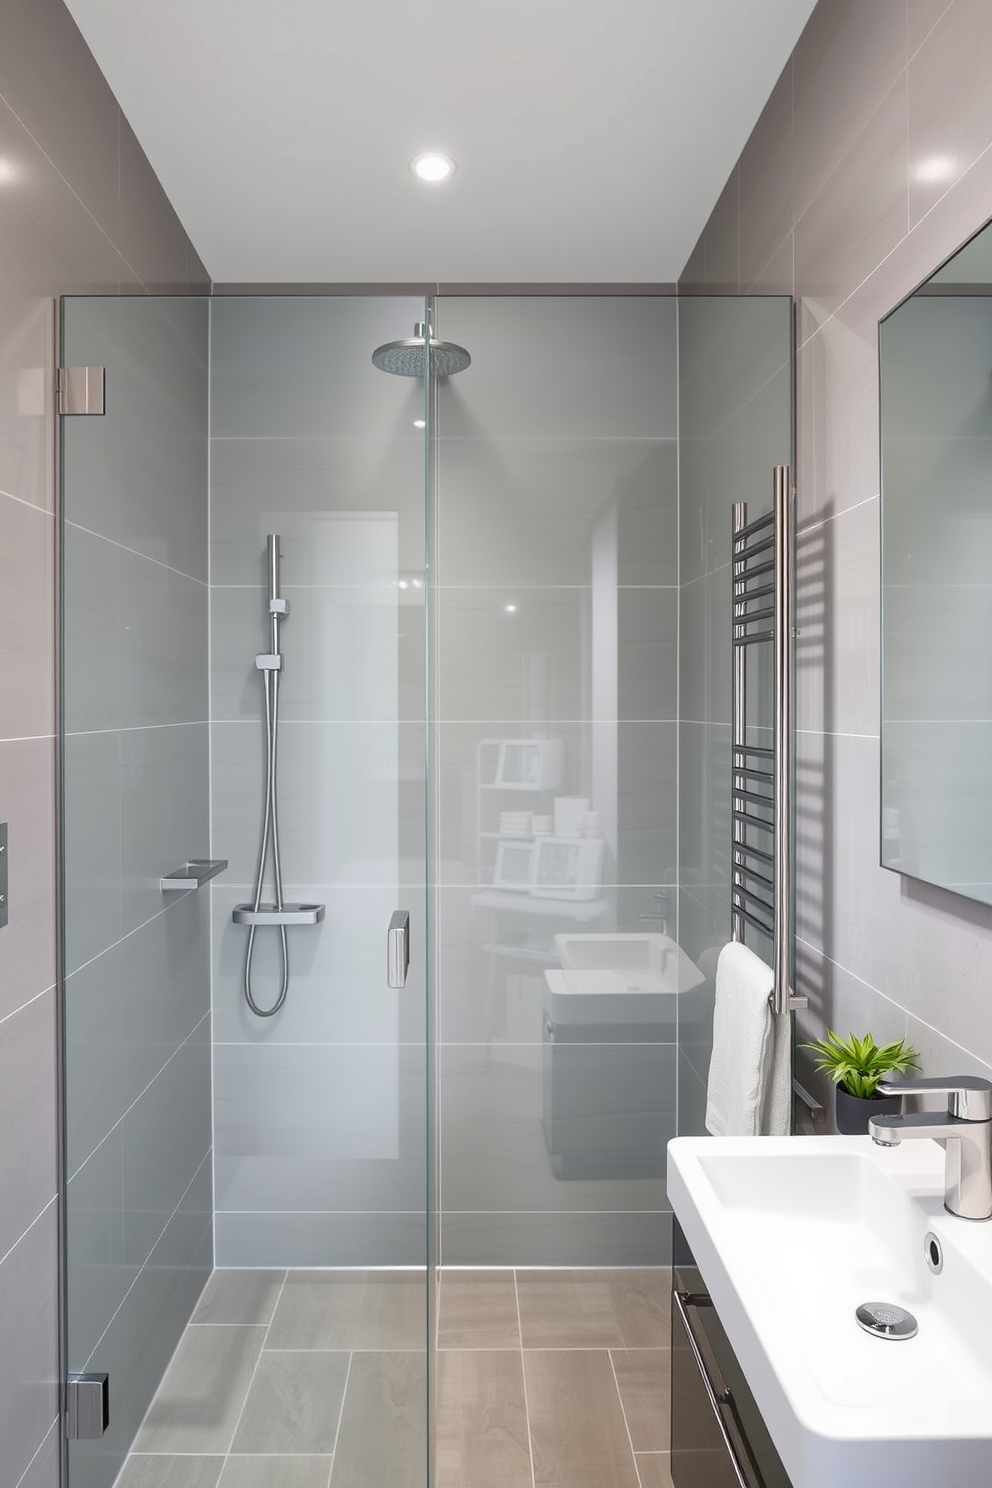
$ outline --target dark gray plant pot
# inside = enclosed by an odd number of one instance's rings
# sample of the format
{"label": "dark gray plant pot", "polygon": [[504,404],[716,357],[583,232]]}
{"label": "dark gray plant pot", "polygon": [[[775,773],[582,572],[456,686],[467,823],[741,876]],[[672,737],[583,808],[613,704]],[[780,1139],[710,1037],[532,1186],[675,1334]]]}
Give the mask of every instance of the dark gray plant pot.
{"label": "dark gray plant pot", "polygon": [[878,1115],[899,1113],[901,1106],[900,1097],[881,1097],[863,1098],[852,1095],[838,1085],[835,1089],[835,1121],[838,1133],[846,1135],[867,1135],[869,1119]]}

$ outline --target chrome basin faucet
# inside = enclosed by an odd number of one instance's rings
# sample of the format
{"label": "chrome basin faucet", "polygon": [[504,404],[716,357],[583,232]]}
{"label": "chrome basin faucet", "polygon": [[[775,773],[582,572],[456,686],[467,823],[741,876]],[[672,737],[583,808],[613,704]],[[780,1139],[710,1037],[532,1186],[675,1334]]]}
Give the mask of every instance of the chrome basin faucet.
{"label": "chrome basin faucet", "polygon": [[949,1098],[947,1112],[881,1115],[870,1118],[868,1130],[874,1142],[884,1146],[894,1146],[905,1140],[931,1138],[945,1141],[945,1207],[950,1213],[966,1219],[985,1220],[992,1218],[992,1083],[979,1076],[911,1079],[896,1083],[880,1082],[877,1088],[880,1095],[944,1094]]}

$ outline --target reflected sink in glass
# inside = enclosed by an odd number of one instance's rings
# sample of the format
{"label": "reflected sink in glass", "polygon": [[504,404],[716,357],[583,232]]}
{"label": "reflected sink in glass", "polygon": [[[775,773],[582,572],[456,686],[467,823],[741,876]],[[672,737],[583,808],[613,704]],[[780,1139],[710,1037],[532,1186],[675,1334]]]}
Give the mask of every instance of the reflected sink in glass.
{"label": "reflected sink in glass", "polygon": [[[992,1482],[992,1223],[974,1223],[951,1216],[943,1209],[944,1153],[934,1141],[882,1149],[865,1137],[677,1139],[668,1145],[668,1194],[784,1465],[797,1488],[835,1488],[838,1483],[898,1482],[901,1488],[932,1488],[939,1483]],[[916,1338],[900,1342],[870,1337],[856,1324],[855,1309],[862,1302],[891,1302],[912,1312],[920,1325]],[[935,1276],[926,1264],[924,1237],[932,1231],[943,1249],[943,1271]]]}
{"label": "reflected sink in glass", "polygon": [[545,1003],[550,1017],[557,1023],[671,1024],[674,1029],[676,1014],[675,997],[700,985],[705,978],[672,938],[660,933],[575,934],[563,933],[554,936],[554,945],[562,970],[545,972],[548,995]]}

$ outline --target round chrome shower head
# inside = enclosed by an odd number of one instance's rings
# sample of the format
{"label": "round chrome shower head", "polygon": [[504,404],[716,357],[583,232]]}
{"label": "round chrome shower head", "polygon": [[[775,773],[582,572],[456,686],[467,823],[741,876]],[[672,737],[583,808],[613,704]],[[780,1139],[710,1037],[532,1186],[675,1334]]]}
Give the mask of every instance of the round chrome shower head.
{"label": "round chrome shower head", "polygon": [[[378,369],[393,375],[413,377],[422,377],[424,369],[424,352],[426,327],[421,322],[414,325],[414,336],[384,344],[372,353],[372,362]],[[438,377],[454,375],[471,365],[471,357],[467,350],[455,344],[431,339],[430,344],[431,371]]]}

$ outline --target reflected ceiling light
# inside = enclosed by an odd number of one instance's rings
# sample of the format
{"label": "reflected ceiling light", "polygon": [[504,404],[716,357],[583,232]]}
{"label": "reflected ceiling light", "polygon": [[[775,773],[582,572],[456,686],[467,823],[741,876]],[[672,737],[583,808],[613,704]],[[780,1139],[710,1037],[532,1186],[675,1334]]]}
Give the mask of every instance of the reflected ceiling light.
{"label": "reflected ceiling light", "polygon": [[6,158],[0,157],[0,185],[5,185],[13,183],[17,178],[18,173],[14,165]]}
{"label": "reflected ceiling light", "polygon": [[933,184],[947,181],[953,178],[957,170],[955,158],[944,154],[925,158],[916,165],[913,173],[917,182],[923,184]]}
{"label": "reflected ceiling light", "polygon": [[455,171],[455,162],[445,155],[435,152],[427,152],[420,155],[413,160],[410,167],[413,172],[420,180],[430,183],[438,183],[449,178]]}
{"label": "reflected ceiling light", "polygon": [[506,614],[514,614],[517,610],[517,606],[514,602],[505,603],[504,610]]}
{"label": "reflected ceiling light", "polygon": [[397,586],[400,590],[406,590],[409,586],[408,581],[404,579],[399,579]]}
{"label": "reflected ceiling light", "polygon": [[423,580],[416,578],[412,581],[414,589],[421,589],[423,586]]}
{"label": "reflected ceiling light", "polygon": [[413,422],[413,426],[418,429],[422,429],[426,427],[426,421],[422,419],[415,419]]}

